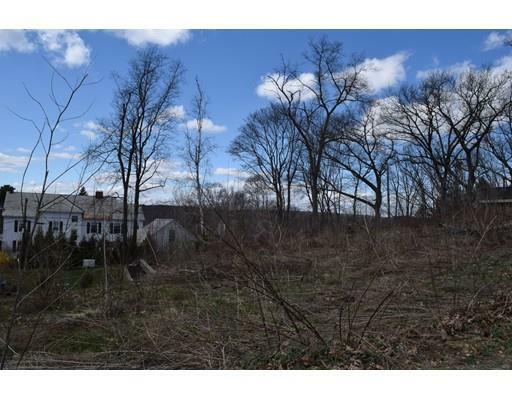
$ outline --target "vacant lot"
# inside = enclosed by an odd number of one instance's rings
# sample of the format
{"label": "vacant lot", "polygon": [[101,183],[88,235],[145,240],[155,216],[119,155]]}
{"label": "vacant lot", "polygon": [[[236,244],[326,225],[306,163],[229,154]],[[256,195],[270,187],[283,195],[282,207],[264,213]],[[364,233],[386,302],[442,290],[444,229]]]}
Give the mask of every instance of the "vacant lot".
{"label": "vacant lot", "polygon": [[[8,367],[15,368],[24,351],[19,368],[393,368],[512,368],[512,242],[507,231],[463,232],[432,225],[411,227],[395,225],[368,231],[364,224],[311,236],[299,234],[270,234],[255,245],[211,243],[204,248],[177,251],[157,267],[157,274],[138,283],[123,280],[120,266],[109,268],[109,292],[104,294],[104,269],[65,271],[26,300],[15,323]],[[4,330],[10,315],[11,295],[0,298],[0,318]],[[34,270],[28,286],[40,279]]]}

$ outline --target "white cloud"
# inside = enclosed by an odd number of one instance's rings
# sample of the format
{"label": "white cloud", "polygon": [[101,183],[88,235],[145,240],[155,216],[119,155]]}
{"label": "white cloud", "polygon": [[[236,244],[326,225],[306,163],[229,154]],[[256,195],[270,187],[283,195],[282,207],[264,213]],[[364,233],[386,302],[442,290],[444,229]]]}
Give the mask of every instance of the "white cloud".
{"label": "white cloud", "polygon": [[16,150],[17,152],[24,153],[30,153],[31,151],[30,149],[22,147],[18,147]]}
{"label": "white cloud", "polygon": [[455,75],[460,75],[473,69],[475,69],[475,65],[471,63],[471,61],[466,60],[460,63],[456,63],[448,67],[448,72]]}
{"label": "white cloud", "polygon": [[90,60],[91,49],[87,46],[77,32],[66,30],[42,30],[37,33],[43,47],[48,53],[52,54],[56,63],[72,68],[80,67],[88,64]]}
{"label": "white cloud", "polygon": [[[226,131],[226,126],[222,125],[217,125],[211,120],[207,118],[204,118],[202,122],[203,124],[202,126],[203,132],[208,133],[220,133]],[[192,119],[183,124],[187,129],[193,130],[197,130],[197,121],[196,119]]]}
{"label": "white cloud", "polygon": [[57,143],[52,146],[53,149],[58,149],[61,151],[69,152],[77,150],[77,148],[76,147],[72,145],[68,145],[66,146],[60,143]]}
{"label": "white cloud", "polygon": [[505,42],[508,41],[512,40],[512,31],[508,31],[504,33],[495,32],[491,32],[485,40],[483,49],[486,51],[494,49],[505,45]]}
{"label": "white cloud", "polygon": [[12,50],[24,53],[28,53],[33,51],[36,49],[36,45],[30,40],[27,34],[27,31],[21,30],[0,30],[0,52],[4,51],[8,51]]}
{"label": "white cloud", "polygon": [[191,36],[190,30],[178,29],[130,29],[128,30],[117,30],[113,31],[114,35],[124,39],[131,45],[139,47],[149,44],[154,44],[160,46],[167,46],[186,42]]}
{"label": "white cloud", "polygon": [[[68,194],[77,193],[81,186],[78,182],[64,181],[60,180],[52,183],[46,190],[48,194]],[[29,192],[41,192],[42,188],[42,183],[38,181],[32,180],[25,183],[24,191]],[[17,182],[12,185],[17,188],[21,187],[21,183]]]}
{"label": "white cloud", "polygon": [[251,174],[246,171],[241,170],[236,168],[231,168],[219,167],[215,169],[214,173],[215,175],[232,176],[242,178],[247,178],[251,176]]}
{"label": "white cloud", "polygon": [[94,130],[100,130],[101,128],[101,126],[97,123],[93,121],[86,121],[83,126],[85,129]]}
{"label": "white cloud", "polygon": [[501,58],[492,66],[492,71],[497,74],[501,74],[507,72],[512,72],[512,55],[508,55]]}
{"label": "white cloud", "polygon": [[81,130],[80,133],[81,135],[91,140],[95,140],[97,136],[97,133],[93,131],[85,129],[83,130]]}
{"label": "white cloud", "polygon": [[80,134],[85,137],[91,140],[95,140],[98,136],[98,132],[102,129],[100,125],[93,121],[88,121],[84,123],[78,123],[74,125],[77,127],[81,127]]}
{"label": "white cloud", "polygon": [[168,116],[173,118],[181,120],[182,119],[185,117],[186,113],[185,109],[183,105],[175,105],[177,106],[172,106],[167,109]]}
{"label": "white cloud", "polygon": [[405,61],[409,58],[409,54],[405,52],[399,52],[388,57],[380,59],[376,58],[368,58],[359,66],[363,68],[362,76],[366,79],[370,92],[375,93],[404,81],[406,77],[406,73],[404,65]]}
{"label": "white cloud", "polygon": [[21,168],[26,166],[28,159],[26,156],[15,156],[3,153],[0,152],[0,172],[9,172],[13,173],[19,171]]}
{"label": "white cloud", "polygon": [[315,87],[315,76],[311,73],[302,73],[295,79],[289,78],[285,83],[285,76],[273,73],[265,76],[261,78],[261,83],[257,86],[256,91],[258,96],[267,98],[271,100],[278,100],[282,95],[278,89],[278,85],[280,87],[284,85],[283,90],[290,96],[294,93],[295,99],[299,100],[299,94],[301,100],[309,100],[315,97],[315,93],[307,87]]}
{"label": "white cloud", "polygon": [[433,73],[438,72],[443,72],[441,71],[447,72],[455,76],[458,76],[470,70],[475,69],[475,65],[469,60],[466,60],[461,62],[453,64],[447,67],[443,68],[437,68],[422,70],[418,71],[416,75],[417,79],[424,79]]}
{"label": "white cloud", "polygon": [[62,160],[71,159],[80,159],[80,154],[67,152],[68,151],[64,151],[60,152],[51,152],[50,154],[50,158],[53,159],[64,159]]}
{"label": "white cloud", "polygon": [[181,161],[169,160],[165,160],[160,162],[158,167],[157,174],[157,179],[164,177],[169,180],[179,181],[181,180],[185,180],[193,178],[193,174],[183,169],[183,165]]}
{"label": "white cloud", "polygon": [[[457,77],[464,73],[472,70],[476,70],[478,68],[470,61],[466,60],[461,62],[453,64],[447,67],[443,68],[436,68],[418,71],[416,75],[418,79],[423,79],[427,77],[431,73],[444,71],[449,73]],[[491,67],[491,71],[495,74],[512,73],[512,55],[507,55],[495,61]]]}
{"label": "white cloud", "polygon": [[[409,54],[405,52],[399,52],[388,57],[380,59],[376,58],[369,58],[364,60],[359,66],[362,70],[361,76],[366,80],[370,93],[376,93],[386,88],[394,86],[406,78],[406,73],[404,65],[405,61],[409,58]],[[261,83],[257,86],[256,91],[257,95],[272,100],[280,99],[282,95],[278,89],[284,85],[283,89],[290,95],[294,94],[296,100],[309,100],[314,98],[315,94],[310,88],[316,88],[316,80],[314,74],[308,72],[300,74],[297,78],[288,78],[288,80],[283,76],[275,73],[267,75],[261,78]]]}
{"label": "white cloud", "polygon": [[78,33],[72,30],[40,30],[36,31],[14,30],[0,30],[0,52],[10,50],[25,53],[32,52],[39,48],[51,55],[52,61],[57,64],[66,66],[69,68],[74,68],[86,65],[90,62],[91,49],[86,45]]}
{"label": "white cloud", "polygon": [[170,171],[166,176],[167,178],[171,180],[178,181],[193,179],[195,177],[194,176],[191,172],[187,171]]}

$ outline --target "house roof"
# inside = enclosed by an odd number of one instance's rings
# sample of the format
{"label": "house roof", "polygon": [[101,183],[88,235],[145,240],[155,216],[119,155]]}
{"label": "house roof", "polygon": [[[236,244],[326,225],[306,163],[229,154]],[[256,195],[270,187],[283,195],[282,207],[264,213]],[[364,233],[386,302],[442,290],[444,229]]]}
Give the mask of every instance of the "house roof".
{"label": "house roof", "polygon": [[486,187],[478,191],[477,196],[478,200],[482,203],[503,203],[512,202],[512,187]]}
{"label": "house roof", "polygon": [[191,216],[195,216],[197,212],[196,208],[192,207],[179,206],[162,204],[156,204],[152,205],[143,205],[142,207],[144,211],[145,221],[146,225],[150,223],[156,219],[171,219],[180,221],[183,225],[188,218],[189,220]]}
{"label": "house roof", "polygon": [[150,234],[155,234],[164,228],[170,225],[175,229],[178,228],[186,235],[190,238],[194,238],[192,234],[185,229],[180,223],[173,219],[157,218],[143,228],[146,233],[152,235]]}
{"label": "house roof", "polygon": [[150,223],[145,226],[144,229],[148,232],[156,233],[157,232],[168,225],[172,224],[173,225],[180,225],[178,222],[173,219],[170,219],[158,218],[156,219],[155,219]]}
{"label": "house roof", "polygon": [[[59,194],[44,194],[41,204],[41,211],[47,212],[83,214],[84,219],[94,219],[107,217],[109,219],[122,219],[122,199],[107,196],[99,199],[94,196],[86,196]],[[26,207],[26,213],[27,217],[35,217],[41,195],[40,193],[15,192],[13,193],[7,193],[5,198],[3,216],[23,217],[22,207]],[[133,206],[129,206],[129,214],[133,215]],[[138,211],[142,214],[142,209]]]}

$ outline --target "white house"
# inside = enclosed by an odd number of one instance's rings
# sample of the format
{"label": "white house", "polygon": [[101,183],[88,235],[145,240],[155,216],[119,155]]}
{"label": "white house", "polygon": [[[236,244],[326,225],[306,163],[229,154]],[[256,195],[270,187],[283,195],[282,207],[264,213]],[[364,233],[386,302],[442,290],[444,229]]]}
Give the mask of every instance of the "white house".
{"label": "white house", "polygon": [[[103,196],[103,192],[96,192],[96,196],[87,196],[56,194],[45,194],[41,202],[40,213],[37,223],[38,227],[44,232],[51,230],[56,236],[62,233],[68,238],[75,233],[78,242],[92,238],[103,239],[113,241],[121,238],[122,206],[122,199],[108,196]],[[0,222],[4,220],[0,230],[0,249],[10,254],[17,253],[24,229],[31,230],[35,221],[39,200],[42,196],[37,193],[14,192],[6,194]],[[131,237],[133,222],[133,206],[130,204],[128,219],[128,233]],[[138,219],[138,226],[142,228],[144,224],[143,208],[139,208]],[[26,228],[23,223],[23,209],[26,214]]]}

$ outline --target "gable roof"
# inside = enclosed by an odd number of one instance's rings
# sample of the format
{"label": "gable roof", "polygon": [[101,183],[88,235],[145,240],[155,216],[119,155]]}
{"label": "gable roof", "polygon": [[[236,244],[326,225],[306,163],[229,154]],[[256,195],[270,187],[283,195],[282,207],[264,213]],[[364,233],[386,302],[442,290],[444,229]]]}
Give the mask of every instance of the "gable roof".
{"label": "gable roof", "polygon": [[157,218],[150,223],[145,226],[144,225],[144,230],[151,233],[155,233],[166,227],[170,225],[174,227],[178,227],[182,229],[185,229],[182,225],[175,220],[173,219]]}
{"label": "gable roof", "polygon": [[[41,212],[49,212],[75,214],[82,214],[85,219],[91,219],[107,217],[110,219],[122,219],[122,199],[107,196],[99,199],[94,196],[86,196],[59,194],[44,194],[41,205]],[[4,207],[3,216],[22,217],[23,213],[22,207],[26,207],[26,213],[27,217],[35,217],[41,195],[40,193],[15,192],[13,193],[7,193],[4,203]],[[129,206],[129,219],[133,214],[133,205]],[[138,211],[143,215],[141,209]]]}
{"label": "gable roof", "polygon": [[151,235],[155,235],[163,229],[170,226],[172,229],[176,229],[180,231],[182,236],[186,237],[186,238],[191,240],[195,239],[194,235],[188,231],[185,227],[175,220],[173,219],[157,218],[142,228],[147,234]]}

